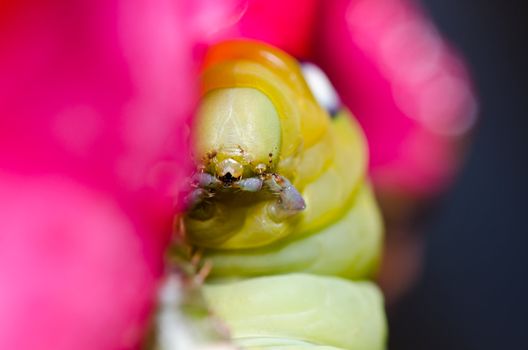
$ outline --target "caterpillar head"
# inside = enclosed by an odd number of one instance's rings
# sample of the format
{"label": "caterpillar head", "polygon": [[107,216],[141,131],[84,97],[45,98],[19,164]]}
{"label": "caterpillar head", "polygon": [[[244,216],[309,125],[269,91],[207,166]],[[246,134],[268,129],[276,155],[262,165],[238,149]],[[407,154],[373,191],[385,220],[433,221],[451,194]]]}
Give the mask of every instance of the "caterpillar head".
{"label": "caterpillar head", "polygon": [[305,201],[302,192],[309,174],[299,174],[299,165],[306,149],[313,147],[326,137],[330,119],[314,98],[304,79],[298,62],[286,53],[262,43],[245,40],[236,40],[221,43],[211,47],[206,56],[200,82],[201,98],[192,129],[192,150],[197,169],[191,181],[191,191],[187,197],[188,212],[184,219],[187,237],[193,244],[221,249],[231,247],[251,247],[260,246],[291,234],[302,212],[309,206]]}
{"label": "caterpillar head", "polygon": [[281,126],[277,111],[270,99],[260,91],[252,88],[237,87],[217,89],[212,91],[205,95],[198,110],[193,129],[193,148],[195,161],[202,170],[214,176],[227,184],[240,179],[263,174],[274,170],[279,156],[281,144]]}

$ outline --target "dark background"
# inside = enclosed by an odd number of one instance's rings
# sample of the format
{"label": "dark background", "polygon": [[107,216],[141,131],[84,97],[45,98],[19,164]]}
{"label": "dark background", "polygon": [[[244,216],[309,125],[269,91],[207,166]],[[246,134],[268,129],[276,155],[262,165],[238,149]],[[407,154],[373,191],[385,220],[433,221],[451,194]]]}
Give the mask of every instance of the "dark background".
{"label": "dark background", "polygon": [[528,215],[527,208],[528,194],[526,182],[528,178],[528,74],[528,14],[526,1],[490,0],[422,0],[423,4],[441,31],[466,58],[471,68],[480,99],[480,120],[465,164],[453,188],[439,202],[435,212],[426,224],[427,248],[423,276],[416,287],[390,313],[390,350],[479,349],[528,349]]}

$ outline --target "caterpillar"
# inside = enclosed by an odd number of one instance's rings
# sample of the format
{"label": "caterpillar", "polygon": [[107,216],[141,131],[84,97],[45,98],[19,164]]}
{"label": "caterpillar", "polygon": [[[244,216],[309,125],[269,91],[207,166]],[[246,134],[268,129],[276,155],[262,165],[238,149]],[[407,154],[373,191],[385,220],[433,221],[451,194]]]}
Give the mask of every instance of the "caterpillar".
{"label": "caterpillar", "polygon": [[211,310],[229,327],[232,341],[243,349],[291,349],[376,350],[385,348],[386,325],[381,294],[375,285],[367,280],[376,270],[380,255],[383,229],[379,212],[366,176],[367,152],[364,137],[357,123],[345,108],[325,108],[319,103],[304,76],[299,62],[281,50],[256,41],[232,40],[212,46],[205,59],[201,79],[201,100],[191,130],[192,156],[195,168],[186,202],[189,209],[181,219],[178,229],[185,239],[210,265],[209,277],[201,289]]}

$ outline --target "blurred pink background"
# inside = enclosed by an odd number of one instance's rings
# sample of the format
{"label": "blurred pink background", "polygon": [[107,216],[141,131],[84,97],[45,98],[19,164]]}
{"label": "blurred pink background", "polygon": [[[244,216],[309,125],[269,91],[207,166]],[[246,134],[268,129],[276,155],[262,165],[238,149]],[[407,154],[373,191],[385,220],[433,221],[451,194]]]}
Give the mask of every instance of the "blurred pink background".
{"label": "blurred pink background", "polygon": [[177,195],[189,168],[186,143],[187,123],[196,102],[195,89],[201,55],[215,41],[235,37],[255,38],[275,44],[300,58],[314,60],[328,71],[344,101],[364,126],[371,150],[371,174],[380,191],[400,193],[409,198],[427,198],[439,192],[451,179],[457,166],[459,142],[474,122],[475,101],[465,68],[449,46],[438,35],[432,25],[412,3],[402,0],[308,1],[121,0],[75,1],[24,1],[0,3],[0,201],[0,349],[136,349],[153,305],[158,280],[163,270],[163,252],[169,241],[172,215],[178,208]]}

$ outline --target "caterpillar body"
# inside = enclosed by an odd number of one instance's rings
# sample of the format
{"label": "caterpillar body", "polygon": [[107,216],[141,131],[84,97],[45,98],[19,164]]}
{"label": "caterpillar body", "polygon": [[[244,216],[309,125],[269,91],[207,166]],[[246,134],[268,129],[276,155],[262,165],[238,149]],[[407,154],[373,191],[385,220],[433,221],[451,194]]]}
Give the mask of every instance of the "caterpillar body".
{"label": "caterpillar body", "polygon": [[212,309],[229,327],[233,341],[244,349],[384,349],[386,327],[380,291],[368,279],[376,269],[381,249],[382,233],[381,219],[366,176],[367,151],[361,130],[347,110],[328,111],[319,104],[304,78],[299,62],[276,48],[254,41],[236,40],[221,43],[211,48],[205,60],[201,83],[201,101],[191,132],[193,157],[196,167],[187,201],[189,209],[182,219],[180,228],[189,244],[202,252],[204,259],[211,262],[210,275],[203,288],[205,298]]}

